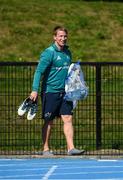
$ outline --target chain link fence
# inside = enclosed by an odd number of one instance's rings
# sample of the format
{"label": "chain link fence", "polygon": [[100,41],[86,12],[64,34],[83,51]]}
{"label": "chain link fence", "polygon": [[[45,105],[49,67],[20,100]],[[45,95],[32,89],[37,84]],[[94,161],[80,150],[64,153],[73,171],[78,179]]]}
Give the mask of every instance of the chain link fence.
{"label": "chain link fence", "polygon": [[[86,150],[86,155],[123,155],[123,63],[110,63],[108,62],[104,63],[94,62],[88,63],[82,62],[81,66],[84,73],[86,82],[89,87],[89,95],[85,100],[79,101],[73,115],[74,135],[74,143],[77,148]],[[42,144],[41,129],[43,124],[43,120],[41,118],[41,101],[39,96],[38,111],[35,118],[31,121],[27,121],[26,114],[22,117],[18,117],[17,110],[19,106],[28,95],[30,95],[33,78],[34,73],[37,63],[33,62],[0,62],[0,131],[0,155],[33,155],[42,150]],[[55,154],[66,154],[66,143],[63,131],[63,122],[59,119],[55,119],[50,142],[50,146]]]}

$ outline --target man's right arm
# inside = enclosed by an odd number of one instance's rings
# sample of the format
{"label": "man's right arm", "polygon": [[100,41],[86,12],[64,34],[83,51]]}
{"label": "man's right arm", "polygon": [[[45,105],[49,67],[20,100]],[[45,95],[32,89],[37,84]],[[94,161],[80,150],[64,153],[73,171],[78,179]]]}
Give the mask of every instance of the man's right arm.
{"label": "man's right arm", "polygon": [[30,94],[31,99],[36,100],[36,99],[38,95],[38,91],[40,83],[41,78],[48,66],[50,66],[52,59],[52,51],[46,49],[41,55],[40,57],[40,61],[39,61],[38,65],[34,74],[32,89],[31,96]]}

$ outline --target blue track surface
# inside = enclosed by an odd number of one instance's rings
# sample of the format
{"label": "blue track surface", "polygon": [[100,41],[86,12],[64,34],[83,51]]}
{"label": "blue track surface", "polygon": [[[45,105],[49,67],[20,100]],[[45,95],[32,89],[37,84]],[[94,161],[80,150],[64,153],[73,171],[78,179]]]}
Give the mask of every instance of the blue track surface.
{"label": "blue track surface", "polygon": [[76,179],[87,180],[91,180],[89,179],[98,180],[107,180],[105,179],[112,180],[123,180],[123,160],[102,160],[90,159],[70,158],[52,158],[47,159],[43,158],[44,159],[0,159],[0,179],[29,179],[52,180],[62,180],[66,179],[73,180],[71,179],[78,180]]}

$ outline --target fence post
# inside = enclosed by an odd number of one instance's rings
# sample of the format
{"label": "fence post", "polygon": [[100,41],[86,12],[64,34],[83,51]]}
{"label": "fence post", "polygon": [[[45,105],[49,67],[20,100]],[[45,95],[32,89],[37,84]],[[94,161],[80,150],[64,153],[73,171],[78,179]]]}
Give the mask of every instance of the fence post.
{"label": "fence post", "polygon": [[102,64],[98,63],[96,65],[96,149],[100,149],[101,147],[101,65]]}

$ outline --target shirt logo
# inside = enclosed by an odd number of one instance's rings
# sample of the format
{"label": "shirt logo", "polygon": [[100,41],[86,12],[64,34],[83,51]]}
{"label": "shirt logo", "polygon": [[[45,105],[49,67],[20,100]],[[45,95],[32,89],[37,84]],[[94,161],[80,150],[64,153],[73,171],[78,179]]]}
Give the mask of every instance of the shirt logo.
{"label": "shirt logo", "polygon": [[58,55],[56,60],[61,60],[61,57]]}
{"label": "shirt logo", "polygon": [[64,66],[67,66],[69,64],[66,62],[64,62]]}

